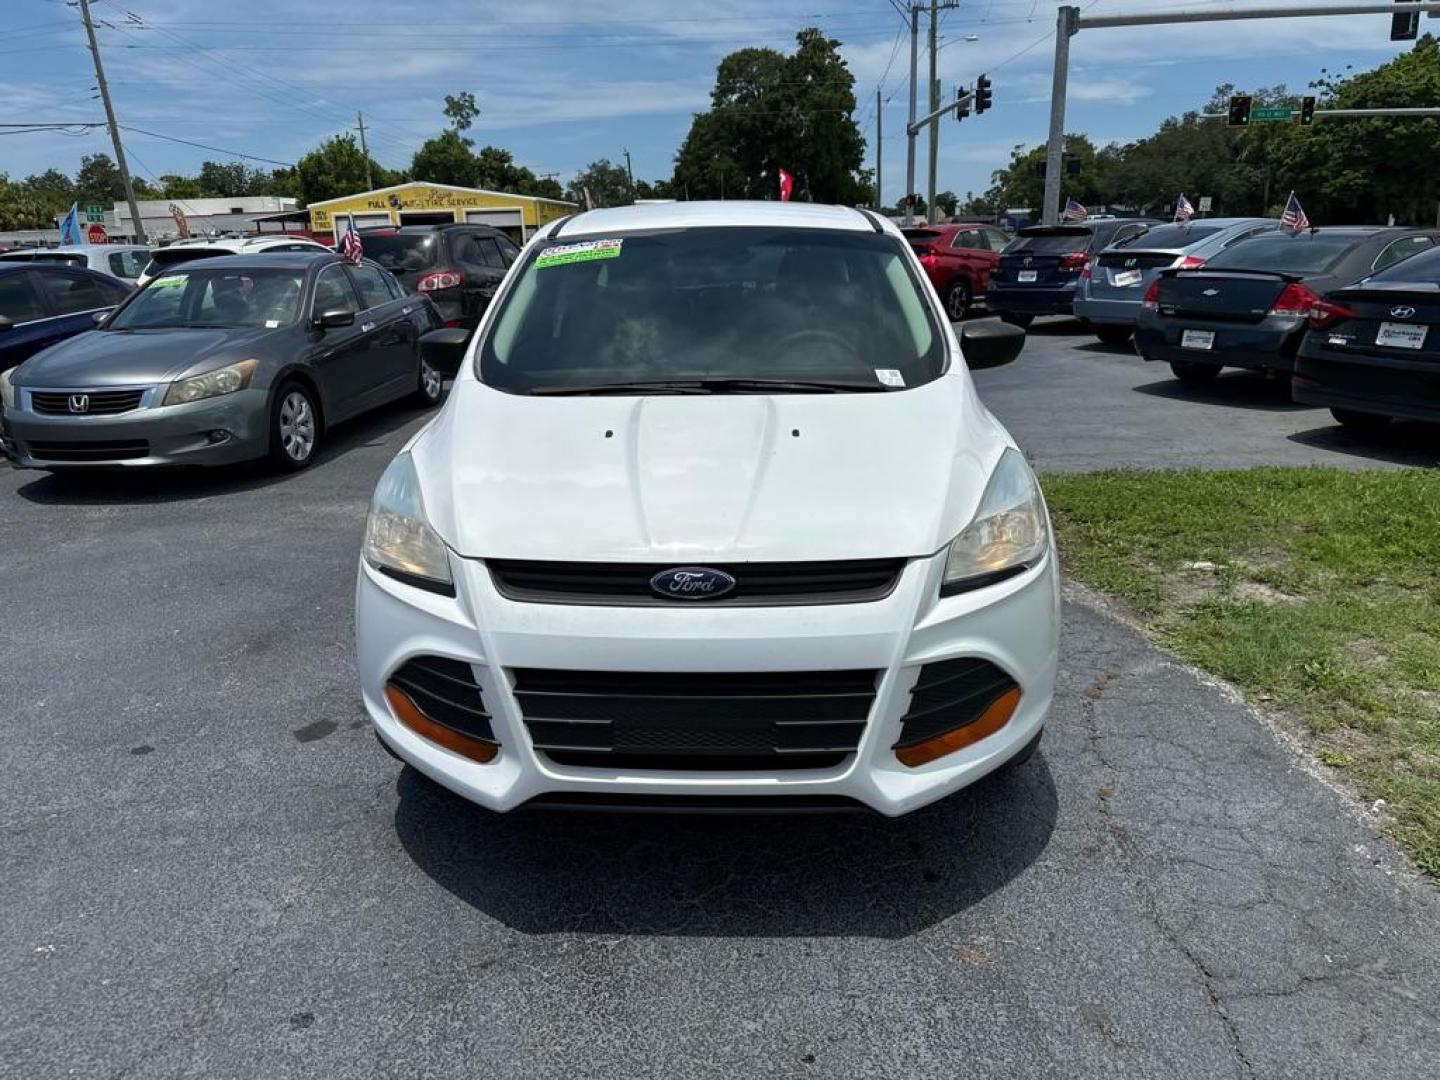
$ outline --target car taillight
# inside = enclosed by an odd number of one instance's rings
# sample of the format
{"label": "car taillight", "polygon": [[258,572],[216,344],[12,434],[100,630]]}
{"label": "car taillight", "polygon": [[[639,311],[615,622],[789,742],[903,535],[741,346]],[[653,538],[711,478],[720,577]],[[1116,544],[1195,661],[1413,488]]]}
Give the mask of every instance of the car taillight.
{"label": "car taillight", "polygon": [[1273,304],[1270,314],[1308,317],[1312,309],[1319,301],[1318,295],[1306,286],[1296,283],[1288,283]]}
{"label": "car taillight", "polygon": [[1142,306],[1145,310],[1158,311],[1158,303],[1160,290],[1161,280],[1158,278],[1151,282],[1146,291],[1142,300]]}
{"label": "car taillight", "polygon": [[1059,269],[1063,271],[1075,271],[1083,269],[1087,263],[1088,259],[1084,252],[1072,252],[1064,255],[1061,260]]}
{"label": "car taillight", "polygon": [[423,275],[417,282],[416,286],[417,292],[428,292],[458,287],[464,285],[464,276],[461,272],[449,270],[442,270]]}
{"label": "car taillight", "polygon": [[1174,266],[1179,269],[1192,269],[1200,267],[1204,265],[1206,261],[1203,257],[1188,255],[1180,259]]}
{"label": "car taillight", "polygon": [[1350,309],[1318,297],[1307,315],[1308,325],[1315,329],[1323,329],[1343,320],[1354,317],[1355,313]]}

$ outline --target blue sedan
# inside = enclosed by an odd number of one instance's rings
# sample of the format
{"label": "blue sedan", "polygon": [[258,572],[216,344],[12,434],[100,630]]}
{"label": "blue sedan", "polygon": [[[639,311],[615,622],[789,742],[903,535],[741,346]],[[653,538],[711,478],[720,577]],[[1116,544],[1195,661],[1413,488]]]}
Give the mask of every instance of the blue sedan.
{"label": "blue sedan", "polygon": [[0,262],[0,372],[12,368],[51,345],[94,327],[97,314],[104,313],[121,303],[132,292],[129,287],[116,279],[84,268],[36,262]]}

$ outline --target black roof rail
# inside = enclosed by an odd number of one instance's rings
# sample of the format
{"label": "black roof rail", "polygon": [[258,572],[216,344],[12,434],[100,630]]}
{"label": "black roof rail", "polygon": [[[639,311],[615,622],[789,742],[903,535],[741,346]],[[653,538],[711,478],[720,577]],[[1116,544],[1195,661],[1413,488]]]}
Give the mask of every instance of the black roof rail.
{"label": "black roof rail", "polygon": [[558,219],[553,230],[549,235],[549,239],[557,239],[565,225],[578,215],[571,214]]}
{"label": "black roof rail", "polygon": [[857,207],[856,210],[869,221],[874,232],[878,234],[883,234],[884,229],[878,218],[872,211],[862,208]]}

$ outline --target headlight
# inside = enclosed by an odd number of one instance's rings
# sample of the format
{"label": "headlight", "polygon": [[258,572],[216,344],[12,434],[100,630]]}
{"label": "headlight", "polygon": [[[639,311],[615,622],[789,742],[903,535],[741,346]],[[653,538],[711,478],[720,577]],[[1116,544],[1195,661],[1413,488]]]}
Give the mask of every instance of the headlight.
{"label": "headlight", "polygon": [[222,395],[242,390],[248,387],[258,362],[256,359],[248,359],[200,375],[176,381],[169,386],[162,402],[166,406],[186,403]]}
{"label": "headlight", "polygon": [[0,372],[0,405],[7,409],[15,409],[16,393],[11,380],[11,368]]}
{"label": "headlight", "polygon": [[378,570],[414,586],[447,595],[455,595],[447,550],[426,519],[420,488],[410,455],[403,452],[390,463],[379,481],[370,506],[363,551],[365,560]]}
{"label": "headlight", "polygon": [[992,475],[972,521],[950,544],[940,595],[950,595],[987,584],[1024,569],[1038,561],[1046,552],[1049,540],[1048,520],[1038,485],[1030,467],[1015,449],[1006,449]]}

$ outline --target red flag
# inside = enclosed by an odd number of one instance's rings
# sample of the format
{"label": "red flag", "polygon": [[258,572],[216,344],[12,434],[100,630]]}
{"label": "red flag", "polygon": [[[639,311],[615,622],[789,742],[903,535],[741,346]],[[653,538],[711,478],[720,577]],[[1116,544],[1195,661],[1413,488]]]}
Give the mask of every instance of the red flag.
{"label": "red flag", "polygon": [[783,168],[779,168],[780,201],[789,201],[792,193],[794,180],[792,175]]}

